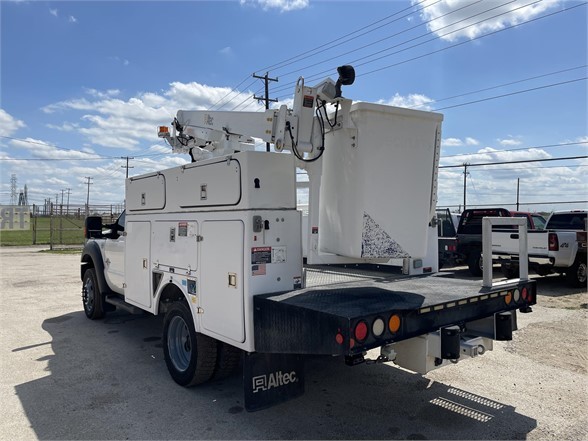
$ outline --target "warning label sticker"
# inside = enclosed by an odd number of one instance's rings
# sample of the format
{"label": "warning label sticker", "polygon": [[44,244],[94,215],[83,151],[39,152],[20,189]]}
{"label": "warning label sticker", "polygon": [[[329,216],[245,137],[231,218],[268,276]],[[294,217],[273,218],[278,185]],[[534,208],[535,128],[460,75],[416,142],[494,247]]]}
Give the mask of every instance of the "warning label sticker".
{"label": "warning label sticker", "polygon": [[251,265],[259,264],[263,264],[272,263],[272,247],[253,247],[251,250]]}
{"label": "warning label sticker", "polygon": [[266,264],[255,264],[257,265],[252,265],[252,276],[255,276],[266,275]]}
{"label": "warning label sticker", "polygon": [[178,225],[178,236],[182,237],[186,237],[188,234],[188,223],[186,222],[180,222]]}

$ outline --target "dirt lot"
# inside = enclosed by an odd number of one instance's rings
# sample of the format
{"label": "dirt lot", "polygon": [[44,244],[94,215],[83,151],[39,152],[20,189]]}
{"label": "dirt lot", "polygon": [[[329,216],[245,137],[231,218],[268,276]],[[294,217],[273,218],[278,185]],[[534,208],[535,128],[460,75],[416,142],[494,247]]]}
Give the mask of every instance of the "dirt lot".
{"label": "dirt lot", "polygon": [[[360,365],[349,369],[340,358],[316,357],[306,363],[306,392],[303,397],[264,411],[249,414],[243,410],[241,380],[238,376],[192,389],[179,388],[168,375],[161,348],[161,318],[114,312],[101,321],[87,321],[81,306],[78,256],[43,253],[31,248],[0,248],[0,394],[0,439],[400,439],[588,439],[588,296],[587,291],[567,288],[559,277],[538,278],[538,303],[532,314],[519,314],[519,330],[511,342],[497,343],[492,353],[429,373],[424,377],[387,364]],[[466,270],[457,270],[457,277],[468,278]]]}

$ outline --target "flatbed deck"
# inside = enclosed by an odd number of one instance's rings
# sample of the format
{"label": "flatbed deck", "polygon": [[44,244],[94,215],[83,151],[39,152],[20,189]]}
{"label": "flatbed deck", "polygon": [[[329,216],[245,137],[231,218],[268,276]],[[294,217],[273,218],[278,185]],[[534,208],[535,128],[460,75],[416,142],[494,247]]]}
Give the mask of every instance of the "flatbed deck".
{"label": "flatbed deck", "polygon": [[[498,313],[524,308],[535,303],[535,285],[533,281],[512,282],[493,289],[481,288],[481,280],[464,280],[438,275],[407,277],[396,271],[386,272],[328,266],[306,268],[306,288],[294,291],[256,296],[254,300],[255,310],[255,332],[256,350],[266,352],[343,354],[352,354],[393,342],[435,331],[444,326],[460,325]],[[383,335],[377,336],[370,332],[364,341],[354,340],[352,331],[359,321],[364,321],[369,329],[379,317],[387,326],[394,315],[400,320],[400,328],[393,333],[388,325]],[[333,339],[313,338],[324,334],[332,333]]]}

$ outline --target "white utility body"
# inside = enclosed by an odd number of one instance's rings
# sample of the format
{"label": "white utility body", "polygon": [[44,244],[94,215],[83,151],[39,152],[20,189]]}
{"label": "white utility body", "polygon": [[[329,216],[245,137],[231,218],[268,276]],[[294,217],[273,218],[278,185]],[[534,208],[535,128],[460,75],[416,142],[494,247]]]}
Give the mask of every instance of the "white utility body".
{"label": "white utility body", "polygon": [[[437,276],[436,199],[442,115],[363,102],[355,103],[341,96],[341,86],[352,84],[355,74],[351,66],[341,66],[337,83],[329,79],[308,88],[300,78],[295,89],[293,110],[283,107],[258,113],[241,112],[178,111],[171,134],[166,126],[158,131],[176,153],[189,153],[193,163],[126,179],[126,211],[117,222],[104,230],[99,217],[86,219],[87,242],[82,255],[83,302],[87,317],[97,319],[114,307],[164,315],[163,347],[167,367],[176,382],[187,387],[227,375],[243,358],[245,403],[253,411],[301,394],[304,389],[303,354],[341,355],[349,365],[361,363],[367,350],[381,347],[380,362],[389,360],[422,373],[492,349],[492,339],[509,340],[516,329],[516,309],[527,313],[536,300],[535,283],[518,279],[496,287]],[[296,169],[308,172],[309,206],[303,229],[302,214],[296,207]],[[275,152],[255,151],[252,136],[273,144]]]}

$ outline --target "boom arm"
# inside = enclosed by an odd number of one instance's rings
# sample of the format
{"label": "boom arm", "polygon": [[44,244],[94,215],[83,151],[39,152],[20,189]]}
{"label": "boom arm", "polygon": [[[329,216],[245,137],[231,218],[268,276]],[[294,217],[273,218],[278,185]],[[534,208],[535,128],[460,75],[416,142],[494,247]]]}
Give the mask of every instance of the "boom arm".
{"label": "boom arm", "polygon": [[[304,81],[301,77],[296,84],[293,109],[289,109],[284,104],[278,109],[271,109],[264,112],[198,111],[179,110],[172,124],[174,130],[170,135],[168,127],[160,127],[159,136],[167,140],[175,153],[189,153],[194,161],[228,154],[238,151],[254,149],[254,137],[273,144],[276,151],[281,151],[285,148],[292,151],[302,161],[311,161],[319,157],[322,153],[325,129],[326,103],[335,103],[337,107],[341,106],[341,117],[349,110],[351,101],[341,97],[341,85],[353,84],[355,74],[352,66],[342,66],[338,68],[340,76],[336,84],[329,78],[313,87],[304,86]],[[329,123],[333,129],[334,124]]]}

